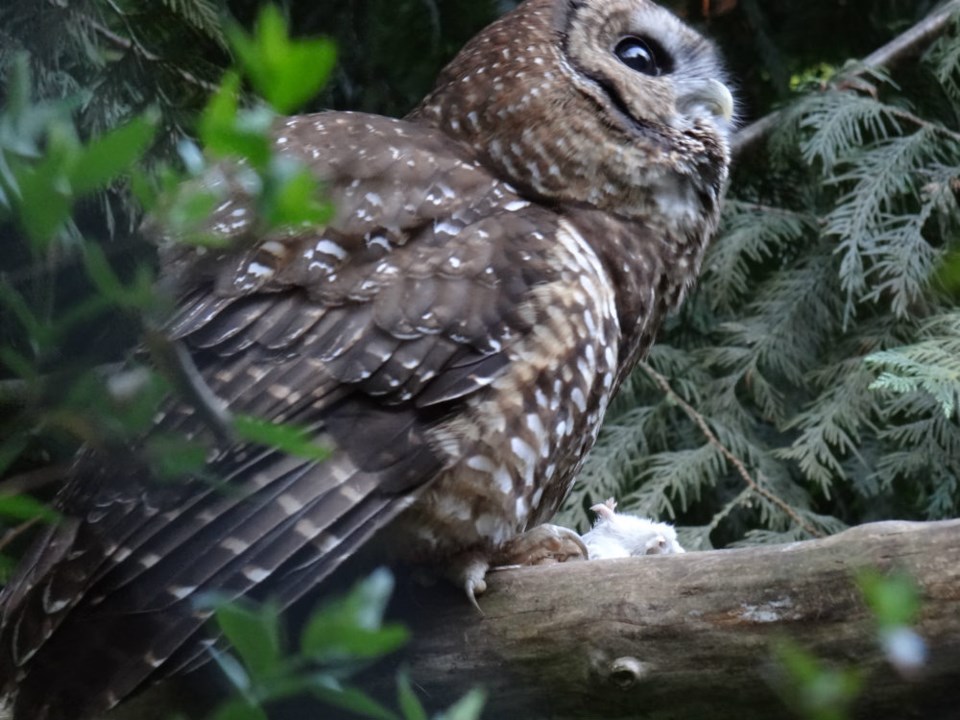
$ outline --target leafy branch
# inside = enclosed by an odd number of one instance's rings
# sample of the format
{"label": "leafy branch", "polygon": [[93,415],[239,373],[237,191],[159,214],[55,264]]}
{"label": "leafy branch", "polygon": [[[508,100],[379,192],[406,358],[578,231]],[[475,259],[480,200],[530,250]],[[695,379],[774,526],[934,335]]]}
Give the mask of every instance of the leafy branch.
{"label": "leafy branch", "polygon": [[691,405],[674,391],[668,379],[650,366],[647,362],[643,361],[639,366],[661,389],[672,401],[680,407],[702,432],[709,444],[717,448],[728,462],[732,465],[751,491],[766,499],[778,507],[801,528],[812,537],[824,537],[823,533],[812,527],[801,518],[790,504],[762,486],[752,477],[743,462],[721,443],[710,427],[706,419]]}
{"label": "leafy branch", "polygon": [[[960,0],[952,0],[863,59],[857,69],[844,76],[848,78],[858,78],[873,69],[891,67],[906,57],[916,53],[931,43],[947,29],[956,13],[960,10]],[[733,156],[737,157],[775,130],[782,121],[782,111],[775,111],[739,130],[734,139],[732,149]]]}

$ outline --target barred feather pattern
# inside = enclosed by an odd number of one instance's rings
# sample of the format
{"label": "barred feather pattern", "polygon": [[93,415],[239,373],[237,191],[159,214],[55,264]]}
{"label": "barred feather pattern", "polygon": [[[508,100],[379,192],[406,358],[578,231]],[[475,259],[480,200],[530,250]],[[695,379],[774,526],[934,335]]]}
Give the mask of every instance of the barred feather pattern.
{"label": "barred feather pattern", "polygon": [[[156,680],[204,661],[210,641],[203,596],[275,598],[285,607],[312,590],[370,539],[403,550],[399,559],[445,568],[465,557],[489,557],[518,534],[549,520],[569,490],[614,392],[653,341],[657,327],[692,284],[716,223],[727,166],[732,101],[711,45],[648,0],[530,0],[473,39],[441,76],[434,91],[405,121],[340,111],[280,119],[273,131],[275,151],[302,160],[325,185],[336,214],[327,225],[260,234],[244,165],[221,163],[188,190],[213,190],[224,197],[204,230],[224,240],[216,249],[189,245],[149,222],[144,229],[159,243],[163,289],[178,300],[167,334],[187,349],[210,390],[232,412],[301,425],[333,453],[324,461],[289,456],[269,447],[220,440],[188,403],[172,399],[157,413],[154,432],[176,432],[207,443],[211,449],[204,474],[178,483],[158,483],[131,447],[116,456],[86,450],[79,456],[57,505],[67,520],[43,536],[1,596],[0,677],[18,718],[64,720],[89,718]],[[647,38],[662,72],[638,72],[614,51],[623,39]]]}

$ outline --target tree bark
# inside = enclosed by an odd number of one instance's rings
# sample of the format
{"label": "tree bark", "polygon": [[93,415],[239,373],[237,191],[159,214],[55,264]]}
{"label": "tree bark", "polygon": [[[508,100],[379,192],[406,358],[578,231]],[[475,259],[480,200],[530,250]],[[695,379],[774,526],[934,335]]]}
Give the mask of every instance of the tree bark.
{"label": "tree bark", "polygon": [[[933,523],[881,522],[857,527],[827,539],[776,546],[588,562],[500,571],[488,575],[489,590],[480,598],[482,616],[463,597],[444,588],[404,589],[415,640],[402,656],[429,707],[442,708],[476,685],[488,691],[486,718],[641,718],[652,720],[708,718],[712,720],[790,717],[774,688],[777,671],[770,644],[778,638],[791,638],[829,664],[860,667],[865,685],[853,716],[867,718],[957,718],[960,705],[960,520]],[[915,678],[901,678],[884,657],[875,623],[853,579],[863,568],[904,571],[917,581],[923,606],[915,627],[929,649],[927,665]],[[393,673],[380,669],[377,675],[385,693],[393,695]]]}

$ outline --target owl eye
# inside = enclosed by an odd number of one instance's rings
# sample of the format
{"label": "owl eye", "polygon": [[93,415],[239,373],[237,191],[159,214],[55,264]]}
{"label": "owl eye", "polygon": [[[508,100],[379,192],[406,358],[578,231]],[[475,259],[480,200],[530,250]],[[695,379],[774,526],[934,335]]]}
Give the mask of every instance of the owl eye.
{"label": "owl eye", "polygon": [[651,43],[641,38],[634,36],[627,36],[620,40],[614,50],[614,54],[627,66],[633,70],[651,76],[660,76],[663,71],[662,64],[658,60],[658,54],[653,48]]}

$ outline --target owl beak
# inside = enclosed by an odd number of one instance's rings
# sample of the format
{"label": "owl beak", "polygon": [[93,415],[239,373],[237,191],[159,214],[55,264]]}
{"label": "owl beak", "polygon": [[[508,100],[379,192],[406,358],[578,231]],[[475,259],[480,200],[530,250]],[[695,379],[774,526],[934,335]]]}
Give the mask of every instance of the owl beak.
{"label": "owl beak", "polygon": [[734,112],[734,101],[731,93],[727,86],[714,79],[710,79],[692,88],[679,99],[678,108],[683,113],[695,113],[699,110],[705,110],[711,115],[728,123],[732,120]]}

